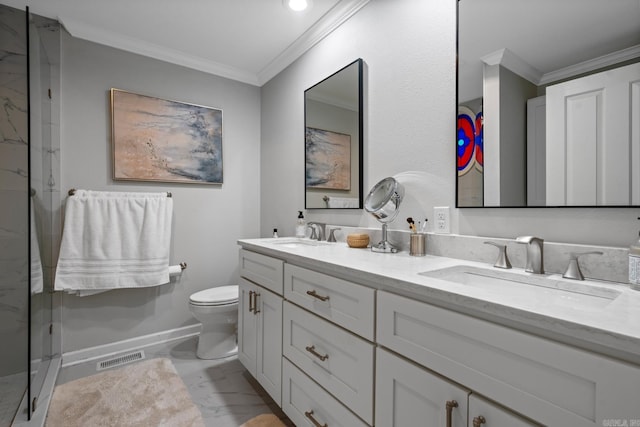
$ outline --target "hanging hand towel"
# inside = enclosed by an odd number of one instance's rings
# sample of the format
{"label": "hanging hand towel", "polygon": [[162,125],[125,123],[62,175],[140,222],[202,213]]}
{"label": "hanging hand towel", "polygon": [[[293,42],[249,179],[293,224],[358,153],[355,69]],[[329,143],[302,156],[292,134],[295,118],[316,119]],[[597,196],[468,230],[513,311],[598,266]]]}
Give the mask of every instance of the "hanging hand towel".
{"label": "hanging hand towel", "polygon": [[169,282],[169,260],[172,214],[172,199],[165,193],[137,193],[76,190],[75,195],[67,197],[63,233],[55,280],[54,289],[68,291],[109,289],[156,286]]}
{"label": "hanging hand towel", "polygon": [[30,285],[32,294],[43,293],[43,271],[40,253],[40,248],[36,223],[34,202],[33,198],[30,202],[30,240],[31,244],[30,249],[31,280]]}
{"label": "hanging hand towel", "polygon": [[328,208],[359,208],[359,199],[355,198],[328,197]]}

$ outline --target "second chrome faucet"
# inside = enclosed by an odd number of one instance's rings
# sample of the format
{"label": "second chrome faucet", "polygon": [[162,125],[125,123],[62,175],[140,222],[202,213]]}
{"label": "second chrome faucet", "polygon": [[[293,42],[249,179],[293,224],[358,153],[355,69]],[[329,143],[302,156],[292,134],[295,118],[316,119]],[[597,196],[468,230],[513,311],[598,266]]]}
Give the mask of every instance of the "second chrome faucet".
{"label": "second chrome faucet", "polygon": [[540,238],[532,236],[521,236],[516,238],[516,242],[528,245],[527,246],[527,257],[525,271],[536,274],[544,274],[544,256],[543,252],[544,244],[544,240]]}

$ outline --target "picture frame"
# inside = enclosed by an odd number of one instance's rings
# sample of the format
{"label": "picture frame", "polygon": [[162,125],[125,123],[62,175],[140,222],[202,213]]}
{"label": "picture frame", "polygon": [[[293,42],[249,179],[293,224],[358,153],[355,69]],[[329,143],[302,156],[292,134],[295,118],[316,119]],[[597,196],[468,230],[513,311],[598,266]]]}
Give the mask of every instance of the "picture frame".
{"label": "picture frame", "polygon": [[305,128],[305,164],[306,188],[313,189],[351,190],[351,135],[342,133],[310,127]]}
{"label": "picture frame", "polygon": [[159,98],[112,88],[110,89],[113,180],[211,184],[223,184],[223,121],[221,109]]}

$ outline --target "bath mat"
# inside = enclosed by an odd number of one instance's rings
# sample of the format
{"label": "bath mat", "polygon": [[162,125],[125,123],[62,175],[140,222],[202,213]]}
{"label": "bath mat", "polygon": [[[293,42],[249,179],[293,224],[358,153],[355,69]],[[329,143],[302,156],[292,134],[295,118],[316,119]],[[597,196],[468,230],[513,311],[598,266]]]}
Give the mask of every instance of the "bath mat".
{"label": "bath mat", "polygon": [[251,419],[245,423],[239,427],[286,427],[276,415],[272,414],[263,414],[258,416]]}
{"label": "bath mat", "polygon": [[127,426],[205,427],[200,411],[193,402],[185,385],[169,359],[159,358],[137,363],[76,380],[55,387],[46,421],[46,427]]}

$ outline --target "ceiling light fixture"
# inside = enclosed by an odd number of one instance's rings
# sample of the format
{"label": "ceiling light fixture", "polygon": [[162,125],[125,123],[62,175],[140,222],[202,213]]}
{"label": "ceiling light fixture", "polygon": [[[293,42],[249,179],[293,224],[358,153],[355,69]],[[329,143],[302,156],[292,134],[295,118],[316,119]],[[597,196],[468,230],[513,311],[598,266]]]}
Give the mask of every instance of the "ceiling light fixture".
{"label": "ceiling light fixture", "polygon": [[306,0],[285,0],[285,3],[291,10],[296,11],[302,11],[308,8],[308,1]]}

